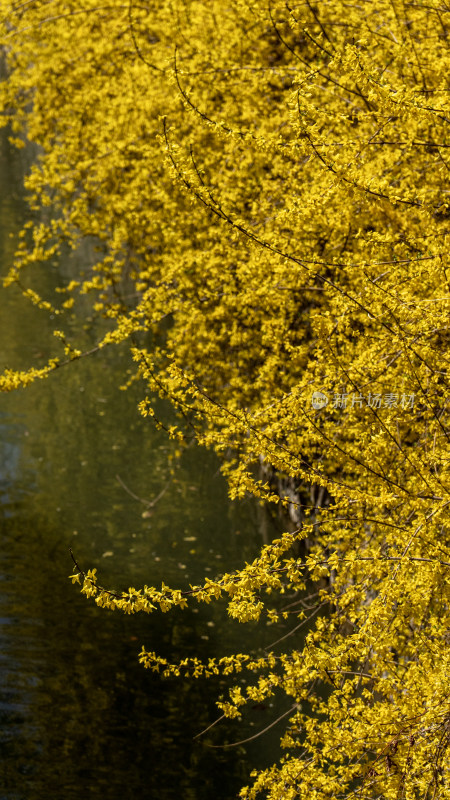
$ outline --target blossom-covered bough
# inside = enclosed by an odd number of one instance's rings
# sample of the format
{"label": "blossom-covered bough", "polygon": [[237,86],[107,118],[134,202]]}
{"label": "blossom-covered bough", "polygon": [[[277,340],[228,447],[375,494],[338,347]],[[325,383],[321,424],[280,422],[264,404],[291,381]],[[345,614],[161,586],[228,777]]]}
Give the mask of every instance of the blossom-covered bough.
{"label": "blossom-covered bough", "polygon": [[[0,0],[1,40],[8,73],[0,88],[0,106],[18,148],[28,140],[39,144],[39,156],[25,180],[36,219],[24,228],[4,286],[17,282],[29,299],[56,320],[54,353],[48,362],[21,372],[11,363],[0,377],[2,391],[25,385],[92,351],[77,340],[73,318],[90,312],[106,321],[94,349],[128,341],[135,372],[126,378],[143,382],[141,412],[182,444],[193,439],[219,453],[233,498],[250,493],[267,502],[296,506],[297,529],[264,547],[255,561],[234,573],[190,587],[146,587],[113,593],[99,584],[95,571],[74,564],[73,578],[98,605],[134,614],[226,598],[229,614],[238,621],[272,622],[283,616],[293,633],[303,626],[304,644],[289,635],[263,656],[241,653],[203,662],[190,658],[175,665],[142,647],[141,663],[166,675],[255,674],[252,685],[232,688],[220,707],[226,716],[240,717],[247,703],[283,693],[293,700],[282,739],[283,761],[254,775],[242,798],[333,800],[340,798],[450,799],[450,588],[448,446],[449,236],[449,8],[439,0],[409,4],[395,0],[355,4],[332,0],[293,5],[280,0],[186,0],[115,3]],[[33,281],[66,247],[75,250],[86,236],[96,243],[96,258],[83,270],[59,280],[60,303],[39,294]],[[178,413],[179,425],[155,417],[157,396],[168,398]],[[277,595],[301,597],[314,586],[313,600],[282,611]]]}

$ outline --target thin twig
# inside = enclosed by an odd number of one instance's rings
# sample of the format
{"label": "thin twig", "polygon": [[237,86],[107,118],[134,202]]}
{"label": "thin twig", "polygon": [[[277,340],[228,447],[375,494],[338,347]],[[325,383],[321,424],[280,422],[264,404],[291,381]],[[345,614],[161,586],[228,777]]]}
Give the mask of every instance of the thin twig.
{"label": "thin twig", "polygon": [[195,736],[194,735],[193,739],[196,739],[206,733],[219,722],[223,719],[225,718],[225,714],[223,714],[217,719],[213,722],[210,725]]}
{"label": "thin twig", "polygon": [[161,499],[168,489],[167,484],[158,495],[151,502],[145,499],[138,496],[129,489],[121,478],[117,473],[116,478],[123,488],[132,498],[137,500],[148,507],[153,508],[157,502]]}
{"label": "thin twig", "polygon": [[271,723],[262,730],[252,736],[240,741],[233,743],[222,745],[205,745],[208,747],[216,749],[220,749],[234,747],[241,745],[251,741],[257,738],[262,735],[275,725],[282,719],[289,714],[295,709],[299,708],[298,704],[294,704],[293,706]]}

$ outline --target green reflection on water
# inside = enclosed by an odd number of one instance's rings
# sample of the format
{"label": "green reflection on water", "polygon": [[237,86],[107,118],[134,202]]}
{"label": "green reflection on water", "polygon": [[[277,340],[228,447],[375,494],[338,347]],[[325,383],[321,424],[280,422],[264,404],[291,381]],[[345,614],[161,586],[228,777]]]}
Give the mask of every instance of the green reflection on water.
{"label": "green reflection on water", "polygon": [[[226,686],[219,679],[214,683],[165,681],[143,670],[137,659],[141,643],[173,660],[192,654],[204,658],[247,650],[275,637],[259,629],[228,622],[222,604],[132,618],[100,610],[82,598],[67,579],[71,566],[68,548],[72,546],[82,567],[98,567],[101,580],[112,589],[164,582],[181,587],[236,567],[255,556],[260,545],[258,509],[252,503],[230,504],[215,456],[197,448],[188,449],[179,461],[173,459],[173,445],[137,413],[138,388],[118,392],[129,358],[124,348],[95,355],[57,371],[52,377],[12,394],[0,396],[1,500],[0,605],[0,800],[40,800],[44,798],[184,798],[229,800],[247,779],[251,766],[271,763],[276,757],[277,734],[245,749],[210,750],[204,741],[218,744],[241,739],[269,723],[271,710],[253,709],[245,725],[217,726],[205,741],[192,738],[218,715],[213,702]],[[2,292],[0,328],[0,364],[14,368],[41,365],[52,352],[52,319],[31,305],[13,288]],[[0,239],[1,271],[4,275],[14,251],[14,238],[27,214],[19,187],[23,162],[9,150],[3,138],[0,160],[3,190]],[[49,268],[38,280],[51,286],[53,277]],[[138,499],[152,501],[159,497],[153,508]]]}

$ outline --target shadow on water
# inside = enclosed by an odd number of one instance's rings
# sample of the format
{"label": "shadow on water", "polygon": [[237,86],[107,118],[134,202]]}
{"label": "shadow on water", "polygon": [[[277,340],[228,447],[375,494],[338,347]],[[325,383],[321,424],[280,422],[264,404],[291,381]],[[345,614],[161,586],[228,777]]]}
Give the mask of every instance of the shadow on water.
{"label": "shadow on water", "polygon": [[[48,528],[44,517],[39,521],[18,515],[9,540],[2,536],[3,578],[1,585],[0,622],[2,688],[0,693],[2,798],[23,798],[134,797],[175,797],[178,791],[185,797],[225,797],[236,788],[244,771],[236,755],[218,756],[192,740],[194,735],[209,722],[210,704],[205,703],[204,688],[196,683],[165,681],[143,670],[136,661],[141,640],[170,651],[175,658],[195,650],[204,626],[195,614],[183,614],[183,619],[155,617],[144,620],[103,613],[69,592],[63,580],[67,572],[66,555],[56,540],[59,533]],[[24,543],[20,534],[26,528],[29,540]],[[179,624],[183,625],[182,637],[176,637]],[[223,794],[224,768],[228,790]]]}
{"label": "shadow on water", "polygon": [[[245,724],[231,723],[218,726],[202,740],[192,738],[219,716],[214,700],[227,688],[220,678],[210,682],[162,679],[138,665],[141,644],[174,661],[192,654],[202,659],[245,651],[278,637],[227,621],[225,606],[200,606],[164,614],[130,617],[102,610],[83,598],[67,578],[72,569],[68,549],[72,545],[83,568],[98,567],[101,580],[111,588],[165,583],[181,587],[235,568],[258,553],[260,514],[252,503],[230,504],[216,459],[204,450],[189,448],[179,461],[173,458],[173,445],[137,413],[138,391],[118,392],[126,366],[127,352],[118,350],[83,360],[28,388],[0,398],[0,800],[73,800],[86,797],[107,800],[185,798],[189,800],[230,800],[246,782],[252,767],[268,765],[277,757],[277,732],[246,748],[212,749],[205,745],[237,741],[268,725],[272,711],[252,710]],[[0,328],[0,359],[2,367],[38,366],[50,353],[52,323],[45,314],[26,303],[14,287],[2,293]],[[0,162],[5,190],[2,195],[1,272],[4,276],[13,255],[12,239],[27,216],[20,188],[22,166],[3,139]],[[152,508],[139,500],[159,498]]]}

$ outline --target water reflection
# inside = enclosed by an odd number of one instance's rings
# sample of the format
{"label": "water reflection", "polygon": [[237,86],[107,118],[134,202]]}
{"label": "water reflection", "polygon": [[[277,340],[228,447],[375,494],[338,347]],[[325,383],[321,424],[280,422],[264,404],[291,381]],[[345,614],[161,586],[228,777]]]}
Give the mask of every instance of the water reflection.
{"label": "water reflection", "polygon": [[[259,646],[265,634],[227,622],[223,607],[200,607],[163,615],[128,617],[98,609],[80,596],[67,577],[72,568],[67,547],[72,546],[82,567],[98,566],[102,579],[113,589],[164,581],[181,587],[240,565],[255,555],[261,542],[257,510],[251,503],[230,504],[213,455],[189,448],[179,462],[173,459],[172,444],[137,413],[138,389],[118,393],[128,355],[125,350],[103,353],[73,364],[25,390],[1,397],[0,438],[0,800],[69,800],[83,797],[122,800],[129,798],[182,798],[229,800],[246,780],[258,752],[260,765],[274,761],[276,734],[251,749],[251,762],[245,749],[213,750],[193,737],[219,714],[213,702],[225,687],[219,678],[213,683],[164,681],[139,667],[137,656],[142,644],[173,660],[192,654],[204,658]],[[14,367],[40,363],[50,354],[51,323],[44,313],[26,303],[17,291],[2,292],[0,331],[0,363]],[[2,194],[1,269],[4,273],[14,250],[7,234],[16,233],[26,214],[18,187],[22,166],[2,143],[1,171],[10,191]],[[244,732],[236,722],[215,731],[205,741],[233,742],[268,722],[256,709]]]}

